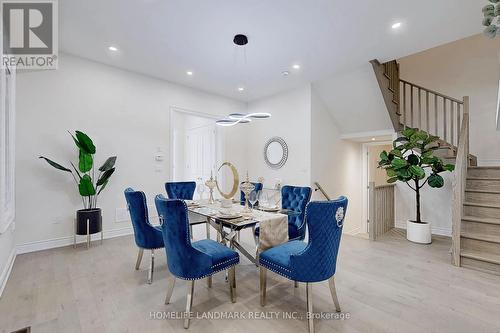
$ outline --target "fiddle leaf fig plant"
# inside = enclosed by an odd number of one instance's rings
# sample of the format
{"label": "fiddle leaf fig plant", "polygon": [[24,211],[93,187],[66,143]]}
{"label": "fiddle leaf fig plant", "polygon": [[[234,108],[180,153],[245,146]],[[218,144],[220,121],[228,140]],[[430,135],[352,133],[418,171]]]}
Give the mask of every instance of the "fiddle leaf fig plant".
{"label": "fiddle leaf fig plant", "polygon": [[439,137],[430,135],[426,132],[413,128],[407,128],[403,130],[402,135],[393,141],[393,148],[390,152],[384,151],[380,154],[379,168],[385,169],[388,177],[387,183],[394,183],[399,181],[407,184],[416,194],[416,218],[415,222],[422,223],[421,219],[420,204],[420,190],[427,184],[433,188],[440,188],[444,186],[444,180],[440,173],[447,171],[453,171],[455,167],[451,164],[444,164],[441,158],[434,155],[434,151],[439,148]]}
{"label": "fiddle leaf fig plant", "polygon": [[97,207],[97,200],[99,195],[106,187],[111,177],[115,170],[114,166],[117,158],[116,156],[109,157],[98,169],[99,174],[95,178],[95,173],[94,156],[96,152],[96,148],[89,136],[82,132],[77,130],[74,134],[69,132],[79,152],[78,169],[73,162],[70,162],[72,169],[66,167],[43,156],[38,157],[45,160],[51,166],[58,170],[70,173],[73,177],[81,197],[84,209],[91,209]]}

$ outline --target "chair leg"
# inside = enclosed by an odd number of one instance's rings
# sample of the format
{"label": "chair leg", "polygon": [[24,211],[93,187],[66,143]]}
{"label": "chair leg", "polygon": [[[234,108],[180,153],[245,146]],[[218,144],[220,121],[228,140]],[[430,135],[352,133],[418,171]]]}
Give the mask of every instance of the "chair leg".
{"label": "chair leg", "polygon": [[189,321],[191,318],[191,309],[193,306],[194,286],[194,281],[196,280],[192,280],[189,284],[188,289],[186,304],[186,319],[184,319],[184,328],[187,329],[189,328]]}
{"label": "chair leg", "polygon": [[306,291],[307,305],[307,309],[308,327],[309,333],[314,333],[314,325],[313,312],[312,291],[312,284],[310,283],[306,283]]}
{"label": "chair leg", "polygon": [[332,298],[336,309],[336,312],[341,312],[340,304],[339,303],[337,294],[336,289],[334,276],[332,276],[329,280],[329,285],[331,293]]}
{"label": "chair leg", "polygon": [[294,281],[294,287],[297,288],[298,288],[298,281]]}
{"label": "chair leg", "polygon": [[173,277],[167,279],[168,283],[167,290],[166,298],[165,299],[165,305],[169,304],[170,302],[171,297],[174,289],[175,284],[175,280],[176,280],[174,276],[171,276]]}
{"label": "chair leg", "polygon": [[208,288],[212,288],[212,276],[208,276],[207,279],[207,286]]}
{"label": "chair leg", "polygon": [[266,302],[266,286],[267,282],[266,275],[267,269],[262,266],[260,266],[260,302],[261,306],[265,306]]}
{"label": "chair leg", "polygon": [[152,249],[151,251],[150,268],[149,266],[148,277],[148,284],[152,284],[153,280],[154,264],[154,249]]}
{"label": "chair leg", "polygon": [[237,268],[234,266],[228,269],[229,281],[230,294],[231,302],[234,303],[236,302],[236,274],[235,269]]}
{"label": "chair leg", "polygon": [[141,262],[143,257],[143,252],[145,251],[141,248],[139,248],[137,259],[136,263],[135,270],[139,270]]}

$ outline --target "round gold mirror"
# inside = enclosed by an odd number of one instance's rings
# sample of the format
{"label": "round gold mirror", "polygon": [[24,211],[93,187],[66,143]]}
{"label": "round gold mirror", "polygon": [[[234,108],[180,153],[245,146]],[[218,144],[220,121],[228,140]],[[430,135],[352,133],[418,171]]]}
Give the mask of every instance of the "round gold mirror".
{"label": "round gold mirror", "polygon": [[228,193],[224,193],[221,189],[219,185],[219,181],[216,182],[217,186],[217,189],[223,198],[228,199],[232,199],[237,192],[239,187],[239,176],[237,170],[233,164],[229,162],[225,162],[219,167],[217,172],[219,173],[224,166],[229,167],[233,177],[233,182],[231,191]]}

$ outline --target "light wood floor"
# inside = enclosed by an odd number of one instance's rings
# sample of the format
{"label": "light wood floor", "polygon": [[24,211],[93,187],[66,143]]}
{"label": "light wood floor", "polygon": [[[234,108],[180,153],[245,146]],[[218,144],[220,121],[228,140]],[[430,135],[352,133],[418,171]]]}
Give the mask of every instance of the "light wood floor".
{"label": "light wood floor", "polygon": [[[350,314],[350,320],[316,320],[316,332],[500,332],[500,277],[479,272],[451,266],[448,252],[451,242],[445,238],[437,238],[432,245],[424,246],[408,243],[396,231],[373,243],[361,238],[343,236],[336,278],[337,288],[342,309]],[[184,332],[181,320],[150,320],[150,311],[184,311],[186,284],[178,280],[170,306],[163,305],[167,275],[164,252],[157,253],[155,279],[152,285],[146,285],[146,252],[141,271],[134,271],[136,252],[132,237],[123,237],[105,241],[103,246],[96,245],[88,251],[83,248],[75,249],[69,247],[18,256],[10,278],[0,302],[0,332],[9,332],[27,326],[32,326],[32,332]],[[258,283],[258,269],[245,260],[237,269],[237,304],[229,303],[229,290],[222,273],[215,276],[212,290],[207,289],[205,280],[196,284],[193,311],[305,311],[305,288],[294,289],[292,283],[273,274],[268,273],[268,304],[264,309],[259,306]],[[189,331],[194,332],[307,332],[306,320],[211,320],[193,319]],[[326,282],[314,286],[313,292],[315,311],[330,312],[334,309]]]}

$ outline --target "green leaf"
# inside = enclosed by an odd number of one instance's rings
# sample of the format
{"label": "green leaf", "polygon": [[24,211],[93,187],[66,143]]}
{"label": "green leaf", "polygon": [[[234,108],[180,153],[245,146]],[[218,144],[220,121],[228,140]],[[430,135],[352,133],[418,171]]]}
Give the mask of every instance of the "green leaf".
{"label": "green leaf", "polygon": [[398,169],[397,172],[398,179],[402,180],[403,181],[407,181],[411,179],[412,179],[412,175],[410,172],[408,167],[403,167],[405,168]]}
{"label": "green leaf", "polygon": [[407,158],[408,163],[412,165],[418,165],[420,161],[419,157],[418,156],[414,154],[410,154]]}
{"label": "green leaf", "polygon": [[386,170],[387,176],[391,178],[394,177],[398,176],[397,175],[396,169],[395,171],[393,168],[389,168],[387,169]]}
{"label": "green leaf", "polygon": [[382,161],[388,160],[388,154],[385,150],[381,152],[379,156]]}
{"label": "green leaf", "polygon": [[115,156],[111,157],[109,157],[99,169],[99,171],[104,172],[109,170],[114,167],[117,157]]}
{"label": "green leaf", "polygon": [[416,129],[411,128],[407,127],[409,128],[404,129],[402,133],[402,134],[405,138],[410,139],[412,135],[416,132]]}
{"label": "green leaf", "polygon": [[97,182],[97,186],[100,186],[104,184],[111,176],[114,173],[115,169],[116,168],[111,168],[103,173]]}
{"label": "green leaf", "polygon": [[86,153],[82,150],[80,150],[79,153],[79,168],[80,172],[85,173],[89,172],[92,168],[93,164],[93,160],[92,155]]}
{"label": "green leaf", "polygon": [[412,135],[410,139],[413,141],[424,141],[428,139],[428,133],[424,131],[417,131]]}
{"label": "green leaf", "polygon": [[455,165],[451,164],[447,164],[443,166],[445,167],[444,168],[446,171],[450,171],[451,172],[455,170]]}
{"label": "green leaf", "polygon": [[108,180],[106,180],[102,185],[99,190],[97,194],[98,195],[105,189],[108,183]]}
{"label": "green leaf", "polygon": [[79,192],[81,196],[91,196],[96,194],[95,189],[92,183],[92,181],[89,175],[84,175],[81,179],[79,185]]}
{"label": "green leaf", "polygon": [[389,153],[397,157],[402,158],[403,156],[402,152],[400,151],[402,150],[395,149],[393,150]]}
{"label": "green leaf", "polygon": [[45,157],[41,156],[39,156],[40,159],[44,159],[48,164],[57,169],[63,171],[70,172],[71,174],[71,170],[49,159]]}
{"label": "green leaf", "polygon": [[395,183],[398,179],[398,177],[391,177],[393,178],[389,178],[387,181],[387,183],[392,184],[390,183]]}
{"label": "green leaf", "polygon": [[430,156],[432,157],[423,157],[422,160],[422,164],[427,165],[433,165],[435,163],[439,162],[439,158],[435,156]]}
{"label": "green leaf", "polygon": [[76,138],[82,147],[82,148],[86,153],[91,154],[95,154],[96,152],[96,148],[93,143],[91,139],[86,134],[82,132],[77,130],[75,133],[76,133]]}
{"label": "green leaf", "polygon": [[394,158],[391,163],[393,167],[397,170],[397,169],[404,168],[407,164],[406,160],[399,158]]}
{"label": "green leaf", "polygon": [[414,176],[420,179],[424,178],[425,177],[425,173],[424,169],[417,165],[411,165],[409,168],[410,173]]}
{"label": "green leaf", "polygon": [[433,187],[434,188],[440,188],[444,186],[444,180],[440,175],[436,174],[433,174],[429,176],[428,180],[429,186]]}

